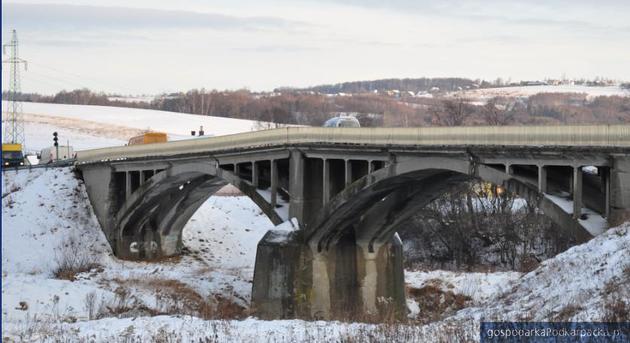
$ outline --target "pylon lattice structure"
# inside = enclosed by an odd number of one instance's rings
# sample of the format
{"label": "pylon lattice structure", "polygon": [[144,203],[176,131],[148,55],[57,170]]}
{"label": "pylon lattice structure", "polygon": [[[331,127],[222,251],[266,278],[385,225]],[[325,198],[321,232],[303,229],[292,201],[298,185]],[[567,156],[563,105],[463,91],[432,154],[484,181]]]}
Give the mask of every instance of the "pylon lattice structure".
{"label": "pylon lattice structure", "polygon": [[25,140],[23,116],[22,111],[22,104],[18,97],[21,91],[20,84],[20,64],[24,64],[26,71],[28,62],[18,57],[18,42],[16,30],[12,30],[12,34],[11,43],[3,45],[3,52],[5,53],[8,46],[11,50],[9,59],[3,60],[3,64],[9,64],[10,70],[9,90],[7,96],[7,109],[3,116],[4,132],[3,143],[9,143],[20,144],[24,147]]}

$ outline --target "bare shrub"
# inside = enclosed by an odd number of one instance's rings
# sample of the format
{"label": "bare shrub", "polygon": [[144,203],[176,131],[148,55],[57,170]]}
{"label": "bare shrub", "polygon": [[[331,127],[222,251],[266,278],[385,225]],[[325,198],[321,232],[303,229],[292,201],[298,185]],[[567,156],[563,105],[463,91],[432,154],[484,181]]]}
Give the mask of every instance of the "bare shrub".
{"label": "bare shrub", "polygon": [[86,293],[85,299],[84,308],[87,313],[88,317],[88,320],[92,320],[95,319],[97,307],[96,309],[96,294],[95,292],[91,292],[87,294]]}
{"label": "bare shrub", "polygon": [[615,299],[609,300],[604,304],[604,316],[603,320],[606,322],[630,322],[630,304],[622,299],[616,298]]}
{"label": "bare shrub", "polygon": [[553,321],[561,321],[559,322],[569,321],[579,312],[583,310],[584,309],[580,306],[576,304],[569,304],[564,307],[556,314],[553,317]]}
{"label": "bare shrub", "polygon": [[416,320],[422,323],[428,323],[440,320],[448,316],[465,307],[472,298],[465,295],[455,293],[449,290],[445,292],[442,288],[439,280],[430,280],[427,285],[421,288],[408,287],[408,295],[417,301],[421,310]]}
{"label": "bare shrub", "polygon": [[76,279],[77,274],[83,273],[99,267],[95,256],[87,249],[84,246],[74,235],[68,235],[64,241],[63,245],[55,252],[55,261],[57,266],[53,273],[55,278],[73,281]]}
{"label": "bare shrub", "polygon": [[210,297],[205,297],[189,286],[177,280],[163,279],[154,278],[152,279],[126,279],[128,280],[115,279],[114,281],[118,283],[123,287],[138,287],[153,290],[155,293],[155,302],[152,308],[143,308],[155,315],[161,314],[168,315],[182,314],[196,316],[205,319],[243,319],[251,313],[245,307],[239,304],[237,300],[232,296],[215,295]]}

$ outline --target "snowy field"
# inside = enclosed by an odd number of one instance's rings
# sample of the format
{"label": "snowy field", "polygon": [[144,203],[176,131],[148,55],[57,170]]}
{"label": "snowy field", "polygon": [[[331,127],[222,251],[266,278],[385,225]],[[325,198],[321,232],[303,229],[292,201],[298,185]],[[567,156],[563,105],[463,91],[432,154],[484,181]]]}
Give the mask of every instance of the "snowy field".
{"label": "snowy field", "polygon": [[[52,145],[52,132],[58,131],[60,140],[64,145],[68,139],[75,150],[121,145],[125,144],[129,138],[139,134],[145,130],[151,130],[169,133],[169,140],[189,139],[191,130],[199,131],[199,126],[203,126],[206,136],[223,135],[250,131],[255,130],[260,126],[255,121],[152,110],[101,106],[55,104],[23,102],[23,109],[25,122],[26,144],[27,151],[35,152]],[[3,117],[7,104],[3,101]]]}
{"label": "snowy field", "polygon": [[525,86],[503,87],[468,90],[450,93],[449,96],[459,96],[479,101],[487,100],[496,97],[527,97],[541,93],[583,93],[587,94],[588,98],[593,98],[599,96],[630,96],[630,90],[622,88],[618,86],[592,87],[581,85],[560,85],[556,86],[550,85],[540,85],[536,86]]}

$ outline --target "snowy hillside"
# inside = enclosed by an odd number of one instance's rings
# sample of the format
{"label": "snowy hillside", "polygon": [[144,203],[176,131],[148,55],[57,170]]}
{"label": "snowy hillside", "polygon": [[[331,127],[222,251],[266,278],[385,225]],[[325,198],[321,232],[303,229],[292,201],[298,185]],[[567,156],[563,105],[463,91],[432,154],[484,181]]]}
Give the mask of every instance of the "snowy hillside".
{"label": "snowy hillside", "polygon": [[535,270],[506,285],[507,291],[500,293],[498,297],[480,307],[463,310],[457,314],[456,318],[495,319],[511,321],[525,320],[534,321],[610,321],[610,311],[614,311],[617,305],[627,308],[626,319],[630,310],[630,222],[619,227],[612,229],[582,245],[576,246],[544,262]]}
{"label": "snowy hillside", "polygon": [[585,93],[590,99],[599,96],[630,96],[630,90],[622,88],[618,86],[592,87],[580,85],[538,85],[536,86],[519,86],[509,87],[487,88],[461,91],[450,93],[451,96],[460,96],[478,101],[487,100],[494,97],[527,97],[541,93]]}
{"label": "snowy hillside", "polygon": [[[189,139],[191,130],[199,131],[199,126],[203,126],[206,136],[223,135],[255,130],[259,127],[255,121],[152,110],[116,107],[38,103],[24,102],[23,109],[25,122],[26,146],[29,151],[38,151],[52,144],[52,131],[59,131],[60,141],[65,144],[67,139],[76,150],[126,144],[129,138],[149,129],[168,133],[171,140]],[[2,106],[5,110],[7,105],[3,100]]]}

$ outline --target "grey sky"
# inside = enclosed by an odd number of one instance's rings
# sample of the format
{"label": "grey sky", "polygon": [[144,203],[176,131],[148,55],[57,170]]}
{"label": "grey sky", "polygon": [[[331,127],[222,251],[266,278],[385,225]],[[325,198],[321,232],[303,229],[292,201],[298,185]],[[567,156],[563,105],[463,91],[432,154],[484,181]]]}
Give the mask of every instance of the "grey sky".
{"label": "grey sky", "polygon": [[[12,27],[18,30],[22,57],[31,62],[23,81],[23,90],[50,93],[63,89],[82,87],[121,93],[152,93],[199,88],[268,90],[281,86],[305,86],[325,83],[393,77],[452,76],[492,79],[499,77],[517,80],[550,77],[605,77],[630,81],[630,1],[542,0],[524,1],[425,1],[368,1],[350,0],[308,1],[205,1],[201,0],[159,1],[90,0],[54,1],[41,0],[37,2],[17,1],[2,4],[2,42],[7,43]],[[7,81],[6,69],[3,69],[3,83]]]}

